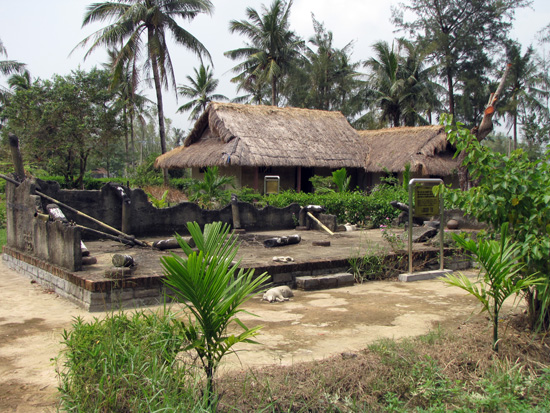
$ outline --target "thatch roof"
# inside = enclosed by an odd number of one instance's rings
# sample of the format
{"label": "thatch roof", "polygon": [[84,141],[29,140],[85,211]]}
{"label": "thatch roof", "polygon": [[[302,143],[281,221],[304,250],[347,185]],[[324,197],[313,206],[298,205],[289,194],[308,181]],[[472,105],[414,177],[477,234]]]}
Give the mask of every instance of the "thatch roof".
{"label": "thatch roof", "polygon": [[358,132],[370,149],[366,159],[365,169],[371,172],[400,172],[404,170],[406,162],[411,164],[411,171],[423,176],[432,175],[445,176],[450,175],[452,171],[458,167],[458,162],[453,159],[454,151],[448,143],[445,131],[443,126],[425,126],[421,127],[404,127],[374,130],[365,130]]}
{"label": "thatch roof", "polygon": [[236,165],[241,166],[293,166],[338,168],[345,167],[363,167],[366,154],[366,146],[361,144],[359,136],[341,113],[337,112],[292,108],[281,108],[270,106],[256,106],[228,103],[212,102],[197,121],[194,128],[185,140],[183,145],[158,157],[154,166],[169,169],[193,167],[220,166]]}

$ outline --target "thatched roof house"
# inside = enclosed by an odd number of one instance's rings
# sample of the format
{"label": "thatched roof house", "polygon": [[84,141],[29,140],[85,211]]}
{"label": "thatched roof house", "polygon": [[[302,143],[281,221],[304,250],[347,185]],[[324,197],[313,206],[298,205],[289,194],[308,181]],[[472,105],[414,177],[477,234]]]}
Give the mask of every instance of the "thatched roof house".
{"label": "thatched roof house", "polygon": [[324,174],[328,171],[344,167],[350,170],[354,168],[362,170],[367,153],[367,146],[362,145],[359,136],[341,113],[317,110],[212,102],[198,120],[183,145],[160,156],[154,166],[168,169],[193,168],[193,176],[199,178],[199,168],[210,166],[224,167],[220,170],[223,174],[236,176],[238,185],[245,185],[259,189],[259,184],[267,174],[280,176],[282,189],[309,189],[309,178],[315,174]]}
{"label": "thatched roof house", "polygon": [[317,110],[212,102],[196,123],[193,130],[185,140],[183,145],[157,158],[155,166],[170,169],[211,166],[282,167],[321,167],[336,168],[363,167],[366,154],[357,148],[359,140],[356,132],[341,113]]}
{"label": "thatched roof house", "polygon": [[447,141],[447,137],[443,126],[402,127],[376,130],[364,130],[358,132],[370,149],[366,157],[365,167],[367,171],[375,173],[389,172],[400,173],[405,169],[405,165],[409,163],[413,174],[418,177],[438,176],[443,177],[450,176],[458,167],[458,162],[453,158],[455,151]]}
{"label": "thatched roof house", "polygon": [[413,177],[425,177],[429,176],[450,177],[459,164],[453,158],[454,152],[448,143],[443,126],[408,127],[362,131],[355,131],[341,113],[317,110],[212,102],[200,117],[182,145],[158,157],[155,163],[156,167],[171,169],[192,168],[192,177],[200,179],[205,167],[219,165],[221,174],[235,176],[237,186],[248,186],[261,191],[263,179],[274,175],[280,177],[281,189],[311,190],[309,178],[315,175],[327,176],[335,169],[345,167],[352,178],[352,187],[368,188],[374,185],[387,173],[400,174],[410,162]]}

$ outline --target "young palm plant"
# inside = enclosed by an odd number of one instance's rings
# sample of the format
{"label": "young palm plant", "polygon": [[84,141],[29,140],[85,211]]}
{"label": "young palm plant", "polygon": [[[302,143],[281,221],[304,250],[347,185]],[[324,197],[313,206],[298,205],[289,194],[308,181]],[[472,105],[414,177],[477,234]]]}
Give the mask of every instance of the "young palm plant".
{"label": "young palm plant", "polygon": [[197,202],[200,206],[205,208],[220,207],[230,202],[230,193],[225,189],[226,185],[234,186],[234,177],[230,176],[220,176],[218,166],[213,167],[207,167],[204,174],[204,179],[193,184],[190,188],[191,193],[190,200],[193,202]]}
{"label": "young palm plant", "polygon": [[333,181],[336,186],[337,186],[338,190],[338,192],[347,192],[349,189],[351,178],[351,176],[347,176],[347,172],[345,167],[340,169],[332,172]]}
{"label": "young palm plant", "polygon": [[544,278],[535,278],[536,274],[521,276],[525,266],[522,261],[521,246],[514,242],[510,242],[508,235],[508,223],[504,223],[501,229],[500,240],[481,240],[477,242],[471,239],[466,239],[453,233],[453,238],[459,247],[470,253],[480,266],[480,273],[484,276],[480,280],[473,282],[462,273],[456,276],[451,274],[442,280],[448,284],[461,288],[478,299],[482,305],[482,312],[486,310],[493,325],[493,350],[498,353],[498,331],[500,311],[505,300],[511,296],[523,293],[528,287],[543,282]]}
{"label": "young palm plant", "polygon": [[[220,222],[205,225],[203,234],[197,222],[189,222],[187,227],[199,252],[194,251],[180,236],[175,234],[180,246],[187,256],[187,259],[174,254],[160,258],[166,277],[165,283],[176,293],[176,298],[186,306],[191,313],[187,323],[181,322],[182,331],[189,344],[184,350],[196,350],[206,375],[206,396],[209,406],[214,402],[214,374],[222,358],[238,343],[255,343],[252,339],[261,327],[247,328],[237,317],[238,313],[245,311],[239,307],[251,298],[251,294],[259,290],[269,277],[266,273],[254,278],[254,270],[238,269],[239,262],[234,262],[238,249],[235,236],[229,233],[229,226]],[[234,322],[244,330],[239,334],[228,334],[227,329]]]}

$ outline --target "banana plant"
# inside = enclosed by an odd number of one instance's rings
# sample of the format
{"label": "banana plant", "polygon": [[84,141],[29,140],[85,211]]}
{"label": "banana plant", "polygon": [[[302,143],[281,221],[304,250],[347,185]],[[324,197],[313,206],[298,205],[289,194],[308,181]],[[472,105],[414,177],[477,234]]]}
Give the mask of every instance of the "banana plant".
{"label": "banana plant", "polygon": [[486,311],[493,325],[493,351],[498,352],[499,336],[498,338],[499,316],[503,304],[508,297],[525,293],[528,287],[544,283],[544,278],[537,278],[537,274],[523,275],[526,266],[522,260],[521,247],[517,242],[510,242],[508,235],[508,222],[501,226],[500,240],[483,239],[477,242],[471,239],[467,239],[457,234],[453,234],[454,239],[459,247],[470,253],[472,257],[480,266],[480,277],[477,281],[473,281],[461,273],[457,275],[448,275],[442,280],[447,284],[461,288],[478,299],[482,306],[482,312]]}
{"label": "banana plant", "polygon": [[[205,225],[203,233],[196,222],[191,222],[186,225],[199,252],[192,249],[182,237],[176,234],[179,245],[187,257],[182,257],[174,254],[160,258],[166,276],[165,284],[173,290],[177,298],[191,313],[186,324],[180,321],[180,327],[188,344],[183,350],[196,350],[206,375],[206,395],[209,406],[213,402],[214,390],[214,374],[222,358],[238,343],[256,343],[252,340],[262,326],[248,328],[238,318],[238,313],[246,311],[239,307],[251,298],[253,293],[260,291],[270,277],[265,273],[254,277],[254,270],[238,269],[241,260],[234,262],[238,249],[236,235],[229,233],[230,225],[217,222]],[[234,322],[243,330],[238,334],[229,334],[227,330]]]}

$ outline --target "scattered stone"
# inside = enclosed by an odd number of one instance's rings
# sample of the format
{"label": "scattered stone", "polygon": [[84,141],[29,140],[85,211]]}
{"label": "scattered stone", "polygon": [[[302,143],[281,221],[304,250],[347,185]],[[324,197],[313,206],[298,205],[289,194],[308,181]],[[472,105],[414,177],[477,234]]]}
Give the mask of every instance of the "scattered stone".
{"label": "scattered stone", "polygon": [[352,352],[342,352],[341,355],[343,360],[357,358],[357,354]]}
{"label": "scattered stone", "polygon": [[[153,243],[153,247],[158,249],[161,250],[172,249],[176,249],[180,248],[178,241],[174,238],[168,238],[170,239],[160,240]],[[195,247],[195,244],[192,238],[193,237],[183,237],[183,239],[191,248]]]}
{"label": "scattered stone", "polygon": [[288,301],[290,297],[295,296],[289,286],[281,286],[272,288],[265,292],[262,299],[269,302],[279,302]]}
{"label": "scattered stone", "polygon": [[310,229],[306,226],[296,226],[295,230],[300,231],[306,231]]}
{"label": "scattered stone", "polygon": [[454,219],[450,219],[447,223],[447,228],[453,230],[455,230],[459,228],[459,223],[458,221]]}
{"label": "scattered stone", "polygon": [[294,262],[294,259],[292,257],[286,256],[287,257],[283,256],[284,257],[273,257],[273,261],[278,262]]}
{"label": "scattered stone", "polygon": [[328,247],[332,244],[331,243],[330,241],[313,241],[312,244],[313,246],[317,246]]}
{"label": "scattered stone", "polygon": [[[438,229],[436,228],[425,226],[420,227],[413,227],[412,235],[412,239],[413,243],[422,243],[427,241],[435,237],[438,233]],[[408,231],[405,231],[402,236],[404,241],[408,241]]]}
{"label": "scattered stone", "polygon": [[133,257],[129,255],[118,254],[114,254],[112,258],[112,262],[115,268],[116,267],[131,267],[135,265],[135,263]]}

